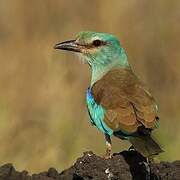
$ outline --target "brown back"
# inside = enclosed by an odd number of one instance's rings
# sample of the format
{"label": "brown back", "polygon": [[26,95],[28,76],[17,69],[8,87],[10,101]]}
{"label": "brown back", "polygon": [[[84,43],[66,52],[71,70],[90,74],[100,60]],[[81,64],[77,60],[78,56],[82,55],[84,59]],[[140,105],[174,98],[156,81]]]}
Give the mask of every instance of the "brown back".
{"label": "brown back", "polygon": [[119,68],[118,69],[114,69],[110,71],[94,84],[92,88],[93,95],[97,103],[102,105],[106,110],[105,119],[105,123],[111,128],[115,131],[122,130],[129,132],[135,132],[138,126],[144,125],[147,128],[154,128],[156,124],[157,108],[156,104],[153,98],[149,92],[145,87],[142,82],[138,79],[131,69]]}

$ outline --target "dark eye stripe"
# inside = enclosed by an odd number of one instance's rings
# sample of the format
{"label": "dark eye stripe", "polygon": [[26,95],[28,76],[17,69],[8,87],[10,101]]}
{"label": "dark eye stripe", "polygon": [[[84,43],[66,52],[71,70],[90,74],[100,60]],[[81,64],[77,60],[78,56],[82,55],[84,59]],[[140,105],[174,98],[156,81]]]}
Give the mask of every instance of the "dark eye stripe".
{"label": "dark eye stripe", "polygon": [[108,44],[104,41],[102,41],[98,39],[96,41],[95,39],[92,43],[93,46],[96,47],[102,46]]}
{"label": "dark eye stripe", "polygon": [[89,49],[99,47],[107,44],[109,43],[104,41],[97,39],[92,42],[93,43],[85,44],[77,43],[78,45],[83,46]]}

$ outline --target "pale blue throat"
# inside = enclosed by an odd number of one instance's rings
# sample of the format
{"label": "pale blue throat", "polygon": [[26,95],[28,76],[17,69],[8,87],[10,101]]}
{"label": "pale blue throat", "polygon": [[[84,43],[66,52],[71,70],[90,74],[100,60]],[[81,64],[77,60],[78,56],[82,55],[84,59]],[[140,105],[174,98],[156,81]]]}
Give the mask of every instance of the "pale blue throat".
{"label": "pale blue throat", "polygon": [[91,81],[91,86],[92,88],[93,84],[103,77],[106,73],[112,69],[117,68],[127,68],[131,66],[129,65],[125,51],[122,48],[121,50],[121,54],[113,55],[113,57],[96,57],[99,58],[97,62],[101,62],[99,63],[94,63],[90,64],[92,70]]}

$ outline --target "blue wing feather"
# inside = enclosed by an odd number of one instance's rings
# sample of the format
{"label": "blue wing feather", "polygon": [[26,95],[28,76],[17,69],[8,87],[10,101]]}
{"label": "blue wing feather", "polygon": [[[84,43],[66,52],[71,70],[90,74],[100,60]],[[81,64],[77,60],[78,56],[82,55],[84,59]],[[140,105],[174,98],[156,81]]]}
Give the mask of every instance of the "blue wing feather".
{"label": "blue wing feather", "polygon": [[88,110],[90,117],[90,122],[94,125],[102,132],[106,134],[111,135],[113,134],[113,130],[111,129],[105,124],[104,119],[105,110],[102,106],[97,104],[95,101],[90,88],[89,87],[86,94],[86,98]]}

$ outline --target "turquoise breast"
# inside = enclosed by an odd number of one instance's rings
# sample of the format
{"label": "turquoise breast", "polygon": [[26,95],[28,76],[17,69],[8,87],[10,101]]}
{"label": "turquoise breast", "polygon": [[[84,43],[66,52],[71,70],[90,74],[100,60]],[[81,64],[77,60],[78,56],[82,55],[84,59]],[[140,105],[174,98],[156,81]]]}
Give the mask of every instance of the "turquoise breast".
{"label": "turquoise breast", "polygon": [[105,109],[100,105],[98,105],[95,101],[90,88],[88,88],[86,95],[86,99],[88,111],[90,116],[90,122],[94,125],[102,132],[105,134],[112,135],[113,133],[113,131],[105,124],[104,119]]}

